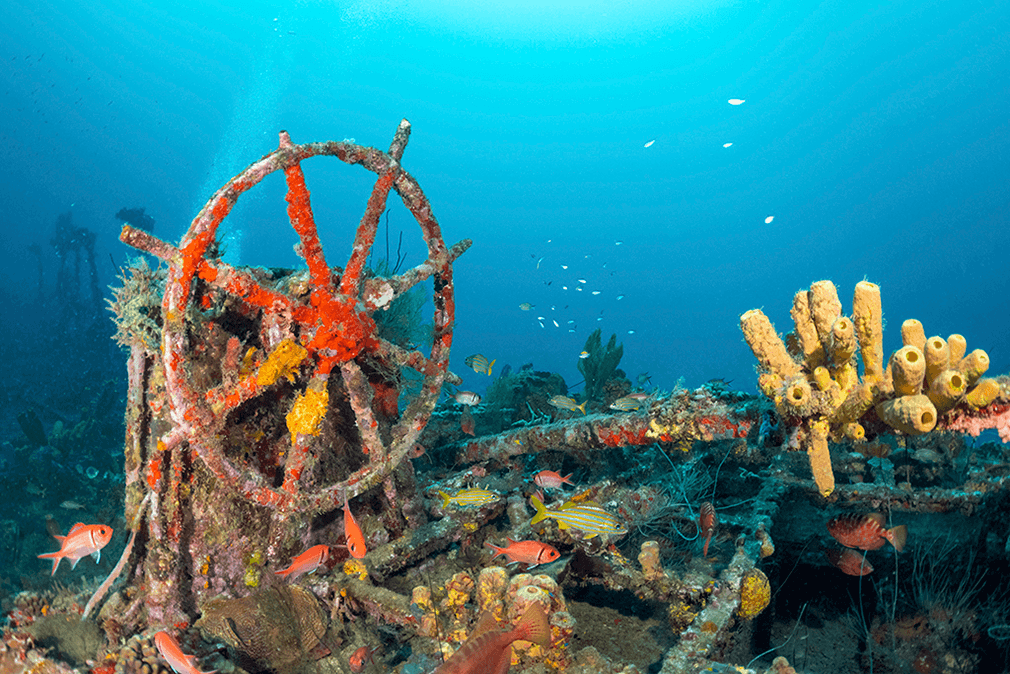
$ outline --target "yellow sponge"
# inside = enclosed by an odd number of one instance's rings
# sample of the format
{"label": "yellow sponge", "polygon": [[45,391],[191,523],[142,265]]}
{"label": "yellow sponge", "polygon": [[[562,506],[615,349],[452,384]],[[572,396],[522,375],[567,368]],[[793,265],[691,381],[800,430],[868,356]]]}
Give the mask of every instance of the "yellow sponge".
{"label": "yellow sponge", "polygon": [[903,345],[917,347],[920,351],[924,349],[926,340],[923,326],[921,322],[916,319],[907,319],[902,323],[901,330]]}
{"label": "yellow sponge", "polygon": [[904,396],[920,394],[926,370],[926,363],[921,350],[913,345],[907,345],[893,353],[890,362],[890,368],[894,390],[899,395]]}
{"label": "yellow sponge", "polygon": [[909,435],[916,435],[929,432],[935,427],[937,420],[937,411],[930,399],[925,395],[909,395],[882,402],[876,406],[877,413],[881,420],[893,428]]}
{"label": "yellow sponge", "polygon": [[933,403],[938,413],[943,413],[953,408],[964,394],[967,387],[966,379],[959,370],[948,369],[941,372],[931,381],[927,395]]}
{"label": "yellow sponge", "polygon": [[791,357],[787,351],[785,345],[776,332],[769,319],[757,308],[744,313],[740,318],[741,329],[747,342],[762,368],[771,373],[779,376],[784,380],[800,374],[800,367]]}
{"label": "yellow sponge", "polygon": [[985,378],[980,380],[977,384],[967,395],[965,399],[968,404],[975,409],[979,409],[987,406],[997,399],[1000,393],[1000,385],[995,379],[989,378]]}
{"label": "yellow sponge", "polygon": [[853,320],[864,366],[864,381],[871,383],[881,382],[883,375],[882,316],[880,287],[867,281],[862,281],[856,284],[853,301]]}

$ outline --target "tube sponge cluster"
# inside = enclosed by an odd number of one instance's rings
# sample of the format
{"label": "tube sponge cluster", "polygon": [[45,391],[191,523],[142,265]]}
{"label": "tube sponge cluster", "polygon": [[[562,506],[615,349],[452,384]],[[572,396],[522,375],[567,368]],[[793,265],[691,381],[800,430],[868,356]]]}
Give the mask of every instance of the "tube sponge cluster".
{"label": "tube sponge cluster", "polygon": [[[743,335],[759,362],[759,388],[774,402],[781,417],[799,423],[801,440],[809,456],[814,479],[821,494],[827,496],[835,489],[828,445],[829,439],[863,441],[866,433],[860,419],[873,407],[879,419],[892,428],[906,434],[923,434],[935,428],[938,417],[962,401],[975,408],[983,407],[994,401],[1001,389],[995,380],[981,379],[990,361],[981,348],[966,354],[968,344],[962,335],[926,337],[921,322],[911,319],[902,324],[903,347],[892,354],[885,368],[882,343],[882,315],[879,285],[864,281],[856,284],[851,317],[843,315],[836,288],[831,281],[819,281],[794,296],[791,314],[796,329],[783,340],[759,308],[744,313],[740,319]],[[864,367],[861,377],[857,369],[857,351]]]}

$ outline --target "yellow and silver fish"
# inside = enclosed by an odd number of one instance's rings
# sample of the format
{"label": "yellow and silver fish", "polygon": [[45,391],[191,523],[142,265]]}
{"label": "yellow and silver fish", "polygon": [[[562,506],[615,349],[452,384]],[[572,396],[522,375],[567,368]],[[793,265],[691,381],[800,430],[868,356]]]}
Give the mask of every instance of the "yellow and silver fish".
{"label": "yellow and silver fish", "polygon": [[561,395],[555,395],[549,400],[549,404],[557,408],[574,411],[574,410],[578,410],[585,414],[586,414],[585,410],[586,400],[581,404],[577,404],[573,398]]}
{"label": "yellow and silver fish", "polygon": [[629,395],[617,399],[609,406],[611,410],[624,411],[638,410],[641,407],[642,403],[641,399]]}
{"label": "yellow and silver fish", "polygon": [[622,526],[619,520],[597,504],[589,501],[578,503],[569,500],[556,510],[548,510],[535,494],[530,500],[537,512],[529,524],[535,524],[547,518],[553,518],[558,521],[559,528],[563,530],[571,528],[577,529],[586,534],[586,539],[590,539],[600,534],[604,534],[617,536],[627,533],[627,529]]}
{"label": "yellow and silver fish", "polygon": [[493,365],[496,361],[496,359],[489,361],[486,357],[481,354],[473,354],[465,358],[465,364],[479,374],[486,374],[490,376]]}
{"label": "yellow and silver fish", "polygon": [[528,311],[535,307],[536,306],[532,304],[527,302],[524,302],[519,304],[519,308],[523,311]]}
{"label": "yellow and silver fish", "polygon": [[477,488],[468,488],[461,490],[452,496],[441,490],[438,491],[443,500],[442,508],[452,504],[462,507],[478,507],[495,501],[500,497],[496,493],[485,489]]}

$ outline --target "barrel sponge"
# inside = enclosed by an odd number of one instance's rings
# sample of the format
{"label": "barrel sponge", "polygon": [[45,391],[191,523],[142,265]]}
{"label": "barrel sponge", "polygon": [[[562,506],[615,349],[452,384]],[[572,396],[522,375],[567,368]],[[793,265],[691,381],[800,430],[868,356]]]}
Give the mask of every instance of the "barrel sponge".
{"label": "barrel sponge", "polygon": [[883,376],[882,314],[880,288],[876,284],[866,281],[862,281],[856,284],[853,300],[853,320],[863,362],[865,381],[872,383],[881,381]]}
{"label": "barrel sponge", "polygon": [[941,372],[930,382],[927,394],[937,411],[941,414],[953,408],[964,394],[967,389],[967,382],[965,377],[959,370],[948,369]]}
{"label": "barrel sponge", "polygon": [[950,350],[947,341],[939,336],[928,337],[925,346],[924,353],[926,364],[926,370],[925,381],[927,382],[926,387],[941,372],[950,367]]}
{"label": "barrel sponge", "polygon": [[965,356],[967,343],[965,337],[962,335],[954,333],[948,336],[947,341],[950,352],[950,363],[956,364]]}
{"label": "barrel sponge", "polygon": [[810,422],[810,436],[807,451],[815,484],[822,496],[827,497],[833,492],[835,484],[832,467],[828,442],[829,425],[826,420],[819,419]]}
{"label": "barrel sponge", "polygon": [[811,315],[808,290],[801,290],[794,295],[793,304],[790,312],[795,326],[794,334],[798,341],[798,345],[804,361],[808,369],[813,369],[824,362],[825,353]]}
{"label": "barrel sponge", "polygon": [[907,319],[902,323],[901,332],[903,345],[908,345],[915,346],[921,350],[924,349],[926,339],[922,323],[916,319]]}
{"label": "barrel sponge", "polygon": [[916,435],[929,432],[935,427],[937,420],[937,411],[933,404],[927,396],[919,394],[900,397],[880,403],[876,407],[877,413],[881,420],[893,428],[909,435]]}
{"label": "barrel sponge", "polygon": [[745,339],[762,368],[785,379],[798,375],[800,371],[799,365],[793,360],[787,351],[785,345],[776,332],[769,319],[758,309],[754,309],[741,314],[740,323]]}
{"label": "barrel sponge", "polygon": [[926,369],[926,363],[922,352],[917,346],[907,345],[893,353],[890,362],[890,370],[895,393],[904,396],[915,395],[921,392]]}
{"label": "barrel sponge", "polygon": [[808,295],[811,316],[822,344],[827,345],[830,340],[831,328],[835,321],[841,314],[841,305],[835,285],[830,280],[823,280],[812,283]]}
{"label": "barrel sponge", "polygon": [[997,380],[990,378],[985,378],[978,381],[975,387],[966,395],[965,400],[973,409],[979,409],[987,406],[996,400],[1000,393],[1000,386]]}
{"label": "barrel sponge", "polygon": [[972,386],[988,369],[989,365],[989,359],[987,353],[981,349],[975,349],[957,363],[955,368],[964,374],[967,381],[968,386]]}

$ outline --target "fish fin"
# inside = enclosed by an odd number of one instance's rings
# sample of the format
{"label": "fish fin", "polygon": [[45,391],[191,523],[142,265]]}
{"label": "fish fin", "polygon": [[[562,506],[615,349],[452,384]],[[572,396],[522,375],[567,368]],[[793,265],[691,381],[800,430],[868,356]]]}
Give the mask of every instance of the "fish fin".
{"label": "fish fin", "polygon": [[704,543],[703,550],[703,556],[707,558],[707,553],[708,549],[711,539],[712,538],[711,533],[709,533]]}
{"label": "fish fin", "polygon": [[54,538],[61,543],[65,540],[66,536],[58,535],[53,535]]}
{"label": "fish fin", "polygon": [[487,674],[507,674],[511,664],[512,648],[510,644],[493,654],[489,654],[485,662],[487,668],[482,668],[481,671]]}
{"label": "fish fin", "polygon": [[450,503],[452,497],[443,491],[439,489],[439,494],[443,500],[442,509],[446,508]]}
{"label": "fish fin", "polygon": [[73,559],[71,562],[71,566],[72,570],[75,569],[77,564],[80,560],[80,558],[76,558],[78,559]]}
{"label": "fish fin", "polygon": [[576,409],[578,409],[583,413],[581,414],[586,415],[585,407],[588,401],[589,400],[585,401],[580,405],[576,405]]}
{"label": "fish fin", "polygon": [[53,559],[53,564],[51,572],[51,576],[54,575],[60,562],[62,558],[59,553],[59,551],[56,552],[39,555],[38,554],[38,558]]}
{"label": "fish fin", "polygon": [[96,564],[100,562],[101,551],[100,550],[96,550],[91,556],[93,557],[96,563]]}
{"label": "fish fin", "polygon": [[497,359],[493,359],[489,364],[487,370],[487,375],[491,377],[491,374],[492,368]]}
{"label": "fish fin", "polygon": [[481,635],[493,630],[497,630],[498,626],[492,614],[487,611],[483,611],[479,617],[477,624],[471,635],[467,638],[467,642],[477,639]]}
{"label": "fish fin", "polygon": [[571,484],[574,486],[574,484],[571,480],[573,473],[570,474],[561,478],[560,482],[562,483],[566,483]]}
{"label": "fish fin", "polygon": [[549,645],[551,640],[550,626],[545,612],[539,602],[532,602],[515,628],[515,633],[517,638],[535,643],[545,647]]}
{"label": "fish fin", "polygon": [[536,511],[536,512],[530,523],[531,525],[539,522],[547,518],[548,516],[546,509],[542,501],[535,495],[533,495],[530,500]]}
{"label": "fish fin", "polygon": [[891,536],[890,541],[894,547],[898,552],[902,551],[907,539],[907,527],[904,525],[900,525],[889,530]]}
{"label": "fish fin", "polygon": [[495,554],[491,557],[493,559],[500,555],[504,554],[504,548],[494,545],[486,541],[485,546],[493,550]]}
{"label": "fish fin", "polygon": [[866,517],[871,520],[877,523],[881,528],[881,529],[885,528],[885,523],[886,521],[884,515],[880,513],[869,513]]}

